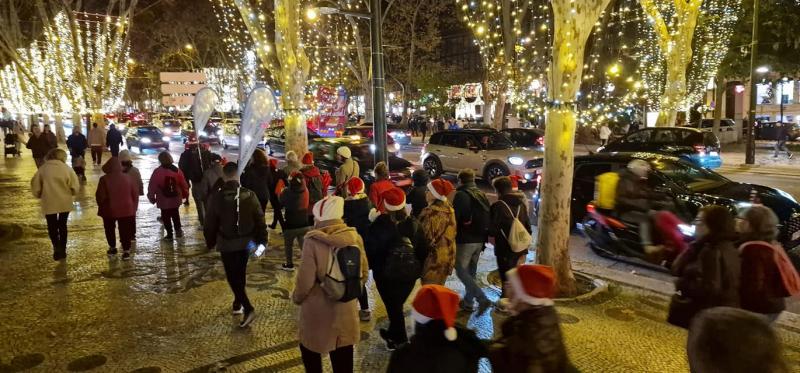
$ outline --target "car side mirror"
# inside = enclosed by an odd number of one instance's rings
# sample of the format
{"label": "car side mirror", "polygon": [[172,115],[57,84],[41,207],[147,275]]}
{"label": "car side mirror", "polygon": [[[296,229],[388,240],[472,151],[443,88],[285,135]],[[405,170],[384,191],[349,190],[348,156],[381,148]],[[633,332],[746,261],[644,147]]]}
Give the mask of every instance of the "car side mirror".
{"label": "car side mirror", "polygon": [[474,153],[478,153],[480,149],[479,147],[475,146],[470,146],[469,149],[470,150],[474,152]]}

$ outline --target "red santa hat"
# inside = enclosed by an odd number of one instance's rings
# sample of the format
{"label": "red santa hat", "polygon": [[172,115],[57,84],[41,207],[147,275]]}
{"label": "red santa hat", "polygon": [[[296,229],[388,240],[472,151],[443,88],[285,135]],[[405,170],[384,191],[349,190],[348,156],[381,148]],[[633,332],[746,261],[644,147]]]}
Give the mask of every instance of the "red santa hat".
{"label": "red santa hat", "polygon": [[508,281],[513,291],[513,297],[516,301],[536,306],[550,306],[554,305],[553,299],[556,294],[556,282],[554,273],[552,267],[544,265],[523,264],[507,272]]}
{"label": "red santa hat", "polygon": [[307,152],[303,155],[302,159],[302,163],[306,165],[312,165],[313,163],[313,155],[311,152]]}
{"label": "red santa hat", "polygon": [[269,160],[269,164],[272,169],[277,169],[278,167],[278,160],[274,158],[270,158]]}
{"label": "red santa hat", "polygon": [[522,177],[517,174],[516,174],[509,176],[510,181],[511,179],[512,190],[519,190],[519,183],[526,183],[527,181]]}
{"label": "red santa hat", "polygon": [[365,189],[365,185],[362,179],[358,177],[351,177],[347,183],[347,187],[348,191],[351,196],[364,193]]}
{"label": "red santa hat", "polygon": [[459,298],[458,294],[451,290],[441,285],[423,285],[417,293],[412,303],[412,318],[417,322],[424,325],[432,320],[440,320],[444,322],[446,328],[444,334],[447,340],[454,341],[457,337],[457,333],[454,326],[458,308]]}
{"label": "red santa hat", "polygon": [[441,179],[435,179],[428,184],[428,189],[433,196],[437,199],[443,201],[447,201],[447,196],[454,191],[454,186],[449,181],[439,178]]}
{"label": "red santa hat", "polygon": [[386,211],[397,211],[405,208],[406,204],[406,198],[405,194],[401,188],[394,187],[385,191],[380,195],[383,200]]}

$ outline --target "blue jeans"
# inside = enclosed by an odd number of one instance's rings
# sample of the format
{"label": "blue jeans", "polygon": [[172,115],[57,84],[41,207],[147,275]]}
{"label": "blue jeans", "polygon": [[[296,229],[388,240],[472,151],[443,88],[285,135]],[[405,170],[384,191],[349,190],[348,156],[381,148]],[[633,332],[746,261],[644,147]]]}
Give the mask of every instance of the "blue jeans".
{"label": "blue jeans", "polygon": [[456,274],[459,279],[465,286],[466,291],[463,300],[468,304],[472,304],[474,298],[480,303],[488,302],[488,299],[478,284],[476,279],[477,273],[477,267],[480,254],[484,246],[484,243],[467,243],[456,245],[456,261],[455,266]]}

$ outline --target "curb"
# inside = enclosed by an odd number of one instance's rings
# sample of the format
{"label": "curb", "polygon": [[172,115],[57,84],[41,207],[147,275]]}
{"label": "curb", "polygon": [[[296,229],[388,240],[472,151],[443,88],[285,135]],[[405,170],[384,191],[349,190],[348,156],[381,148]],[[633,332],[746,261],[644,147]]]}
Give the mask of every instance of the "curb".
{"label": "curb", "polygon": [[747,172],[757,174],[770,175],[774,175],[778,174],[782,176],[800,177],[800,170],[795,166],[785,165],[787,166],[769,166],[759,165],[737,164],[738,165],[723,166],[717,169],[718,172]]}

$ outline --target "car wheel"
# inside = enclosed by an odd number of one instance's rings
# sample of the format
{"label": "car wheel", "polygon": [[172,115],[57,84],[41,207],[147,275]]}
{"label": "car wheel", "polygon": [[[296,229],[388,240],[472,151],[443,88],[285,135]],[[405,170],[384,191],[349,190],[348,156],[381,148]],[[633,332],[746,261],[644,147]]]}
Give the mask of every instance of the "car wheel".
{"label": "car wheel", "polygon": [[495,178],[503,176],[508,176],[510,173],[506,167],[500,164],[495,163],[490,165],[485,169],[484,176],[485,181],[490,183]]}
{"label": "car wheel", "polygon": [[228,149],[228,145],[227,143],[223,141],[222,144],[223,148],[227,150]]}
{"label": "car wheel", "polygon": [[428,173],[431,178],[436,178],[442,175],[443,171],[442,165],[440,161],[437,157],[433,156],[428,156],[423,163],[423,169],[428,172]]}

